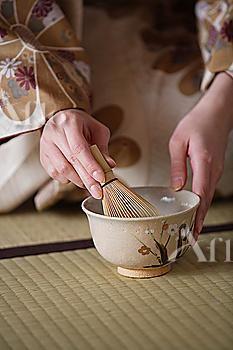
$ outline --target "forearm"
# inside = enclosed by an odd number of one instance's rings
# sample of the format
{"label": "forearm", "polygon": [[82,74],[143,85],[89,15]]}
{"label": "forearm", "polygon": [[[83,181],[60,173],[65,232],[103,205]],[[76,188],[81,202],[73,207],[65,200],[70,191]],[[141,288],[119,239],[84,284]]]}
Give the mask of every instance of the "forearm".
{"label": "forearm", "polygon": [[[226,112],[225,116],[228,124],[229,130],[230,132],[233,128],[233,78],[228,75],[225,73],[221,73],[215,78],[218,78],[218,89],[222,91],[221,93],[221,97],[223,106],[223,110],[224,108]],[[216,97],[217,99],[217,95],[216,93]]]}
{"label": "forearm", "polygon": [[217,123],[217,124],[221,125],[225,127],[227,134],[233,129],[233,78],[224,72],[217,74],[217,75],[208,90],[205,94],[205,101],[202,102],[208,107],[212,105],[214,109],[221,110],[221,114]]}

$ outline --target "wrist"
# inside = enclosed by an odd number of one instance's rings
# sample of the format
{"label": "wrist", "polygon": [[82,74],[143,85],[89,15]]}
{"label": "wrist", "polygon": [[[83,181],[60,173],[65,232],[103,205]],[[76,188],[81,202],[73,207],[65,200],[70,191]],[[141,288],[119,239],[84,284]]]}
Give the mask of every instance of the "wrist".
{"label": "wrist", "polygon": [[233,129],[233,78],[225,72],[220,72],[215,78],[211,86],[206,94],[210,104],[212,104],[215,110],[219,111],[220,115],[219,115],[221,122],[226,126],[228,133]]}

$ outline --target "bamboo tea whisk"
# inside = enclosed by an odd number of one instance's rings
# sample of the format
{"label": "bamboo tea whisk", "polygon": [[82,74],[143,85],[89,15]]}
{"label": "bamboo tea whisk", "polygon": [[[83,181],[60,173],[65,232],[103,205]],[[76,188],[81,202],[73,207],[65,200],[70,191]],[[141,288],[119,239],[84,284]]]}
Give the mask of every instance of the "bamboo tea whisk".
{"label": "bamboo tea whisk", "polygon": [[102,203],[103,207],[103,211],[106,216],[117,217],[145,217],[158,216],[159,214],[155,207],[141,196],[134,192],[121,182],[116,177],[102,154],[96,145],[91,146],[91,151],[94,157],[98,163],[102,168],[105,174],[105,182],[100,185],[102,185],[103,193]]}

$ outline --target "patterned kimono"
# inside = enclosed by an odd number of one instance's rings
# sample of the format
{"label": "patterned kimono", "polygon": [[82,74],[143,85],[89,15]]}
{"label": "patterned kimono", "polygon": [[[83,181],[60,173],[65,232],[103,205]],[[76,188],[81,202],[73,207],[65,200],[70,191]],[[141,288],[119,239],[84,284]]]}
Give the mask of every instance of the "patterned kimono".
{"label": "patterned kimono", "polygon": [[[132,62],[127,53],[119,54],[123,48],[116,49],[124,35],[117,40],[117,35],[112,39],[108,37],[112,27],[114,34],[126,29],[125,43],[128,35],[132,42],[132,36],[128,34],[134,24],[141,26],[143,21],[137,13],[118,24],[114,18],[113,24],[98,7],[87,9],[86,34],[86,44],[93,62],[93,86],[95,99],[92,107],[90,101],[90,68],[85,51],[81,45],[82,9],[81,1],[27,0],[0,0],[0,140],[10,140],[0,145],[0,212],[6,212],[14,209],[34,193],[39,190],[34,202],[39,210],[51,205],[61,199],[81,200],[86,194],[83,190],[79,190],[71,184],[61,185],[55,181],[49,181],[49,177],[42,168],[39,161],[39,150],[40,130],[49,118],[60,110],[70,108],[81,108],[89,113],[93,113],[96,118],[110,127],[113,135],[110,145],[110,153],[116,159],[118,175],[127,179],[130,185],[167,185],[169,172],[166,161],[153,151],[158,142],[162,150],[168,137],[159,138],[159,134],[170,133],[178,119],[171,117],[173,124],[165,123],[164,130],[159,120],[161,133],[148,135],[146,130],[156,128],[159,122],[150,117],[143,122],[142,113],[149,115],[152,104],[149,94],[141,93],[144,99],[138,109],[145,104],[140,117],[133,109],[137,99],[136,92],[145,87],[149,90],[161,82],[161,71],[165,72],[165,81],[167,73],[172,74],[171,82],[176,76],[176,68],[180,63],[175,61],[166,68],[166,63],[174,53],[169,42],[166,48],[158,46],[154,49],[156,58],[154,63],[156,72],[154,81],[143,85],[147,72],[140,70],[140,64],[137,60],[137,42],[133,43],[131,54],[134,50],[135,64],[130,63],[131,69],[123,72],[123,67],[126,60]],[[195,5],[199,31],[199,42],[205,67],[201,87],[203,91],[208,88],[217,73],[223,71],[232,76],[233,72],[233,0],[200,1]],[[116,71],[123,77],[121,83],[132,70],[136,84],[124,92],[128,96],[119,96],[114,75]],[[183,95],[192,95],[192,86],[185,79],[178,84]],[[190,108],[200,95],[196,90],[194,98],[189,100]],[[201,65],[196,62],[196,50],[192,55],[195,69]],[[233,188],[227,185],[224,194],[233,193]],[[180,105],[183,115],[186,107],[180,98]],[[165,60],[161,54],[164,50],[169,54]],[[135,122],[133,127],[130,113],[135,116]],[[133,101],[131,111],[129,105],[131,93]],[[148,41],[146,31],[144,31],[144,42]],[[177,104],[177,99],[171,94],[171,99]],[[169,92],[164,88],[164,95],[168,96]],[[103,23],[110,28],[108,34],[105,27]],[[166,111],[168,117],[170,112]]]}
{"label": "patterned kimono", "polygon": [[52,0],[29,1],[3,0],[1,4],[0,33],[1,56],[0,67],[1,72],[0,113],[0,137],[2,138],[16,135],[41,128],[50,117],[57,111],[61,109],[78,107],[90,112],[89,95],[89,68],[84,50],[80,46],[79,40],[70,25],[59,6]]}

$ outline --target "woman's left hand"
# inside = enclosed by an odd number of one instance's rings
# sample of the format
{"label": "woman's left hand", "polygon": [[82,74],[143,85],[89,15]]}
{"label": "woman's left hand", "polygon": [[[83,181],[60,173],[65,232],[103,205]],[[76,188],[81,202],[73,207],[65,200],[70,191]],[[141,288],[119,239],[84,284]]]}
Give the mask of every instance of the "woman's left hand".
{"label": "woman's left hand", "polygon": [[189,157],[193,175],[192,186],[192,191],[199,195],[201,200],[197,214],[194,232],[195,239],[201,231],[206,214],[213,198],[217,183],[221,176],[223,171],[225,154],[227,144],[228,136],[233,126],[233,79],[225,73],[221,73],[216,76],[214,81],[209,89],[198,103],[181,121],[176,128],[169,142],[169,148],[171,160],[171,185],[175,190],[179,190],[183,188],[186,182],[187,173],[186,161]]}

